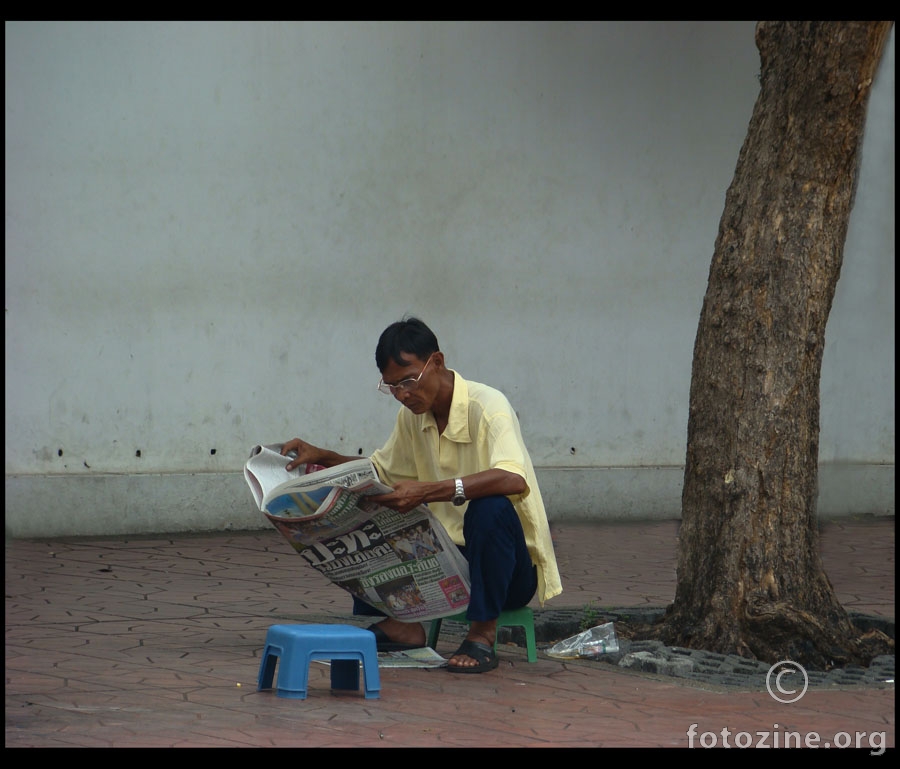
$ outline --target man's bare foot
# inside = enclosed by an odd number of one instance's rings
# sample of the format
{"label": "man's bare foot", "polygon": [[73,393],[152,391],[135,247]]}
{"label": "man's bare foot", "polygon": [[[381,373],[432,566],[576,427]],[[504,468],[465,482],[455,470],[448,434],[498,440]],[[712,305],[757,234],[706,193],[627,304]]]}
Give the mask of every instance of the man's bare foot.
{"label": "man's bare foot", "polygon": [[426,636],[424,628],[421,623],[412,623],[404,622],[391,618],[386,618],[376,624],[385,633],[390,640],[397,643],[410,644],[420,647],[426,646]]}
{"label": "man's bare foot", "polygon": [[[496,619],[487,621],[473,621],[470,625],[466,640],[472,641],[484,644],[492,648],[495,642],[496,636]],[[465,654],[455,654],[448,660],[448,665],[452,667],[470,668],[479,665],[479,661]]]}

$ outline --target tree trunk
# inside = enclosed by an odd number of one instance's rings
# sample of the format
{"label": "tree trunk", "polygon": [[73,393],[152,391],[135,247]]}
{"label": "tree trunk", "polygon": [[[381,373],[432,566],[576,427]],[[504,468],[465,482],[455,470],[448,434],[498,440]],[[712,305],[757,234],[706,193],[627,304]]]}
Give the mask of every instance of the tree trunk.
{"label": "tree trunk", "polygon": [[854,662],[867,665],[877,653],[893,653],[893,641],[880,633],[860,634],[837,599],[820,561],[817,519],[819,388],[826,325],[839,275],[858,171],[858,160],[871,84],[892,22],[759,22],[755,36],[761,59],[761,88],[721,218],[694,350],[675,600],[654,635],[669,644],[742,655],[773,663],[787,658],[819,670]]}

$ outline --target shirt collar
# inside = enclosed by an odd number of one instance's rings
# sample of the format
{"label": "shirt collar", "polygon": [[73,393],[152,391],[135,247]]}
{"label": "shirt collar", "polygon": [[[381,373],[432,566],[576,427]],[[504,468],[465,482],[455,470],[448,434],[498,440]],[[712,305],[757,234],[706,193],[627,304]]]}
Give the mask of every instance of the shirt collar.
{"label": "shirt collar", "polygon": [[[451,370],[454,376],[454,387],[448,419],[448,423],[442,435],[455,442],[462,443],[471,443],[468,420],[469,406],[468,385],[465,379],[454,370]],[[432,427],[437,428],[433,413],[429,412],[423,415],[420,429],[425,430]]]}
{"label": "shirt collar", "polygon": [[447,426],[442,434],[449,439],[461,443],[471,443],[468,420],[469,410],[469,401],[468,384],[466,380],[453,369],[454,377],[454,387]]}

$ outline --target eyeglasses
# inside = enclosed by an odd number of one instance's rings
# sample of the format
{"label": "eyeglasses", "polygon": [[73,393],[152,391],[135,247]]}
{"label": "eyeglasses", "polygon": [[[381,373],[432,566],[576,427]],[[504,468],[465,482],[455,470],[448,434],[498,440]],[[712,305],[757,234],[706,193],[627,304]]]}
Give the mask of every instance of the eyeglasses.
{"label": "eyeglasses", "polygon": [[377,389],[382,393],[388,395],[395,395],[399,392],[408,392],[416,388],[429,363],[433,356],[433,353],[426,362],[418,376],[407,378],[395,384],[391,384],[385,383],[383,379],[378,384]]}

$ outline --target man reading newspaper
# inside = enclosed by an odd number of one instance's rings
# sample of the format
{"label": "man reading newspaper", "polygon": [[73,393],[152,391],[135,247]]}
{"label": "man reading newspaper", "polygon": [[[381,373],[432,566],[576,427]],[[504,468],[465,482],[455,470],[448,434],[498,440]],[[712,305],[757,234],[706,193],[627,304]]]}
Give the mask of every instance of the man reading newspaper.
{"label": "man reading newspaper", "polygon": [[[467,616],[470,625],[466,639],[449,659],[446,670],[457,673],[479,673],[497,668],[498,660],[493,650],[499,612],[527,606],[536,593],[541,604],[562,592],[549,526],[530,456],[523,441],[517,417],[505,395],[490,386],[467,380],[447,366],[435,335],[420,319],[409,317],[390,325],[380,336],[374,357],[382,378],[377,388],[402,404],[393,431],[384,446],[370,457],[384,483],[394,490],[372,500],[403,513],[427,503],[469,563],[471,590]],[[379,651],[424,647],[426,635],[423,625],[386,618],[368,628],[376,635]],[[289,470],[310,462],[330,467],[354,459],[295,438],[284,443],[281,454],[297,453],[285,467]],[[385,616],[354,596],[353,615]]]}

